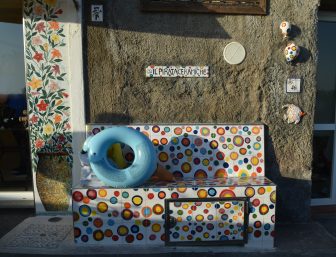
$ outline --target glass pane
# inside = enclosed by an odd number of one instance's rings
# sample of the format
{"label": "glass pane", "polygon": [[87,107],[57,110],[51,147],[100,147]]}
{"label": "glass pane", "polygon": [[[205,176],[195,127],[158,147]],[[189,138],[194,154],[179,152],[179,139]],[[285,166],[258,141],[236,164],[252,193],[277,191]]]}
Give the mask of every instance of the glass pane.
{"label": "glass pane", "polygon": [[332,177],[332,161],[333,153],[334,135],[334,131],[314,131],[313,144],[313,163],[312,186],[312,198],[328,198],[330,197]]}
{"label": "glass pane", "polygon": [[0,31],[2,36],[0,38],[0,60],[2,61],[0,67],[0,94],[25,94],[25,82],[24,59],[23,36],[23,31],[22,24],[16,24],[6,23],[0,22]]}
{"label": "glass pane", "polygon": [[332,22],[318,22],[318,49],[319,53],[318,57],[317,78],[317,95],[316,102],[315,119],[315,123],[335,123],[335,116],[336,86],[336,23]]}
{"label": "glass pane", "polygon": [[2,60],[0,67],[0,191],[19,191],[32,190],[32,179],[30,159],[30,154],[28,132],[24,125],[20,120],[20,117],[25,117],[26,101],[25,91],[24,64],[23,33],[22,24],[0,23],[0,34],[5,36],[0,36],[0,60]]}

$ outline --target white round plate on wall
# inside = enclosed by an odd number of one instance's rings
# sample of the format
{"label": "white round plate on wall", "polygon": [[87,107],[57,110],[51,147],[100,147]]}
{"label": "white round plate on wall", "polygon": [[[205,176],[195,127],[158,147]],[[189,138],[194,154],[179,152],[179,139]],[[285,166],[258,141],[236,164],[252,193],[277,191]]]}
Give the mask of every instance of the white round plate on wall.
{"label": "white round plate on wall", "polygon": [[233,65],[242,63],[245,58],[246,54],[245,48],[239,43],[237,42],[232,42],[225,46],[223,53],[224,58],[226,62]]}

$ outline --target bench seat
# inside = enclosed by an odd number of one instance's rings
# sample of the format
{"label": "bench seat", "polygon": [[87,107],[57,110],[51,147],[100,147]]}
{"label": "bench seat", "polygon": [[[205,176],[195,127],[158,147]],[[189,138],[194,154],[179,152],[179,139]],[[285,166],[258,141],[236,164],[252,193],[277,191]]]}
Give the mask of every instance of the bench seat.
{"label": "bench seat", "polygon": [[[80,183],[72,188],[75,243],[79,244],[110,245],[134,245],[143,244],[156,246],[183,245],[242,245],[253,248],[272,248],[274,244],[274,235],[276,196],[276,185],[264,176],[264,156],[263,125],[246,125],[236,126],[236,130],[230,130],[234,125],[193,126],[174,126],[160,136],[155,134],[158,129],[162,131],[162,127],[157,128],[153,125],[146,128],[142,126],[139,131],[151,131],[147,134],[157,148],[158,162],[168,168],[176,177],[176,182],[149,182],[136,188],[112,188],[103,184],[93,174],[88,171],[88,167],[82,167],[85,174]],[[88,135],[98,128],[103,129],[103,125],[88,125]],[[223,127],[225,138],[220,138],[218,134],[211,132]],[[178,143],[174,142],[174,132],[182,135]],[[183,168],[185,162],[191,166],[189,171]],[[227,143],[227,148],[223,147],[223,143]],[[177,156],[182,152],[185,156]],[[178,127],[183,131],[174,130]],[[126,149],[125,156],[130,151]],[[243,147],[246,151],[240,151]],[[234,132],[232,136],[229,132]],[[202,147],[206,142],[206,147]],[[162,157],[162,153],[167,155]]]}

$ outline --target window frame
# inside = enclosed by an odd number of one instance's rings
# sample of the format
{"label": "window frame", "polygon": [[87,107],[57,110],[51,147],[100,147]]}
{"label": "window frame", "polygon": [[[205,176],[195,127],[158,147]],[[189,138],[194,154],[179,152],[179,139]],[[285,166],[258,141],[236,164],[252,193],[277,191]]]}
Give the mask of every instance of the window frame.
{"label": "window frame", "polygon": [[[332,131],[334,132],[333,141],[333,150],[332,169],[331,180],[330,197],[328,198],[312,198],[311,201],[311,205],[314,206],[327,205],[331,205],[336,204],[336,103],[335,106],[335,118],[334,123],[318,124],[320,123],[314,124],[314,132],[317,131]],[[334,22],[336,26],[336,12],[323,11],[319,11],[318,14],[318,22]]]}

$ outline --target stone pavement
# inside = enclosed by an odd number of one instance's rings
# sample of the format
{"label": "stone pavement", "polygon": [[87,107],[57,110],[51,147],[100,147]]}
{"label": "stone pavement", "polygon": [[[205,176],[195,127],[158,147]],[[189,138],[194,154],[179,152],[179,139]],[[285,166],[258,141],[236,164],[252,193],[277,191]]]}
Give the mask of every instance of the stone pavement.
{"label": "stone pavement", "polygon": [[[28,248],[37,243],[32,241],[26,244],[29,246],[16,246],[17,242],[13,239],[25,231],[24,226],[29,225],[31,230],[34,222],[38,221],[39,225],[50,224],[47,220],[51,217],[45,217],[31,218],[21,222],[25,218],[34,215],[33,211],[21,210],[2,210],[0,212],[1,223],[0,224],[0,236],[2,236],[10,230],[12,231],[4,237],[0,239],[0,256],[16,257],[23,256],[27,257],[38,256],[71,256],[75,255],[80,256],[86,255],[103,256],[147,256],[174,257],[178,256],[191,257],[203,256],[210,257],[215,256],[232,257],[246,257],[269,256],[280,257],[305,256],[309,257],[313,256],[336,257],[336,214],[331,214],[315,216],[313,222],[302,224],[277,224],[276,229],[277,233],[276,238],[276,249],[271,251],[265,251],[255,250],[238,247],[174,247],[154,248],[148,249],[145,245],[138,248],[127,249],[106,247],[87,247],[79,249],[72,243],[70,231],[71,232],[70,217],[65,218],[61,221],[51,224],[51,227],[45,227],[46,231],[52,229],[56,229],[54,245],[50,245],[51,249],[43,248]],[[42,243],[47,245],[51,243],[46,241]],[[60,242],[59,246],[56,242]],[[11,247],[8,247],[10,242]]]}

